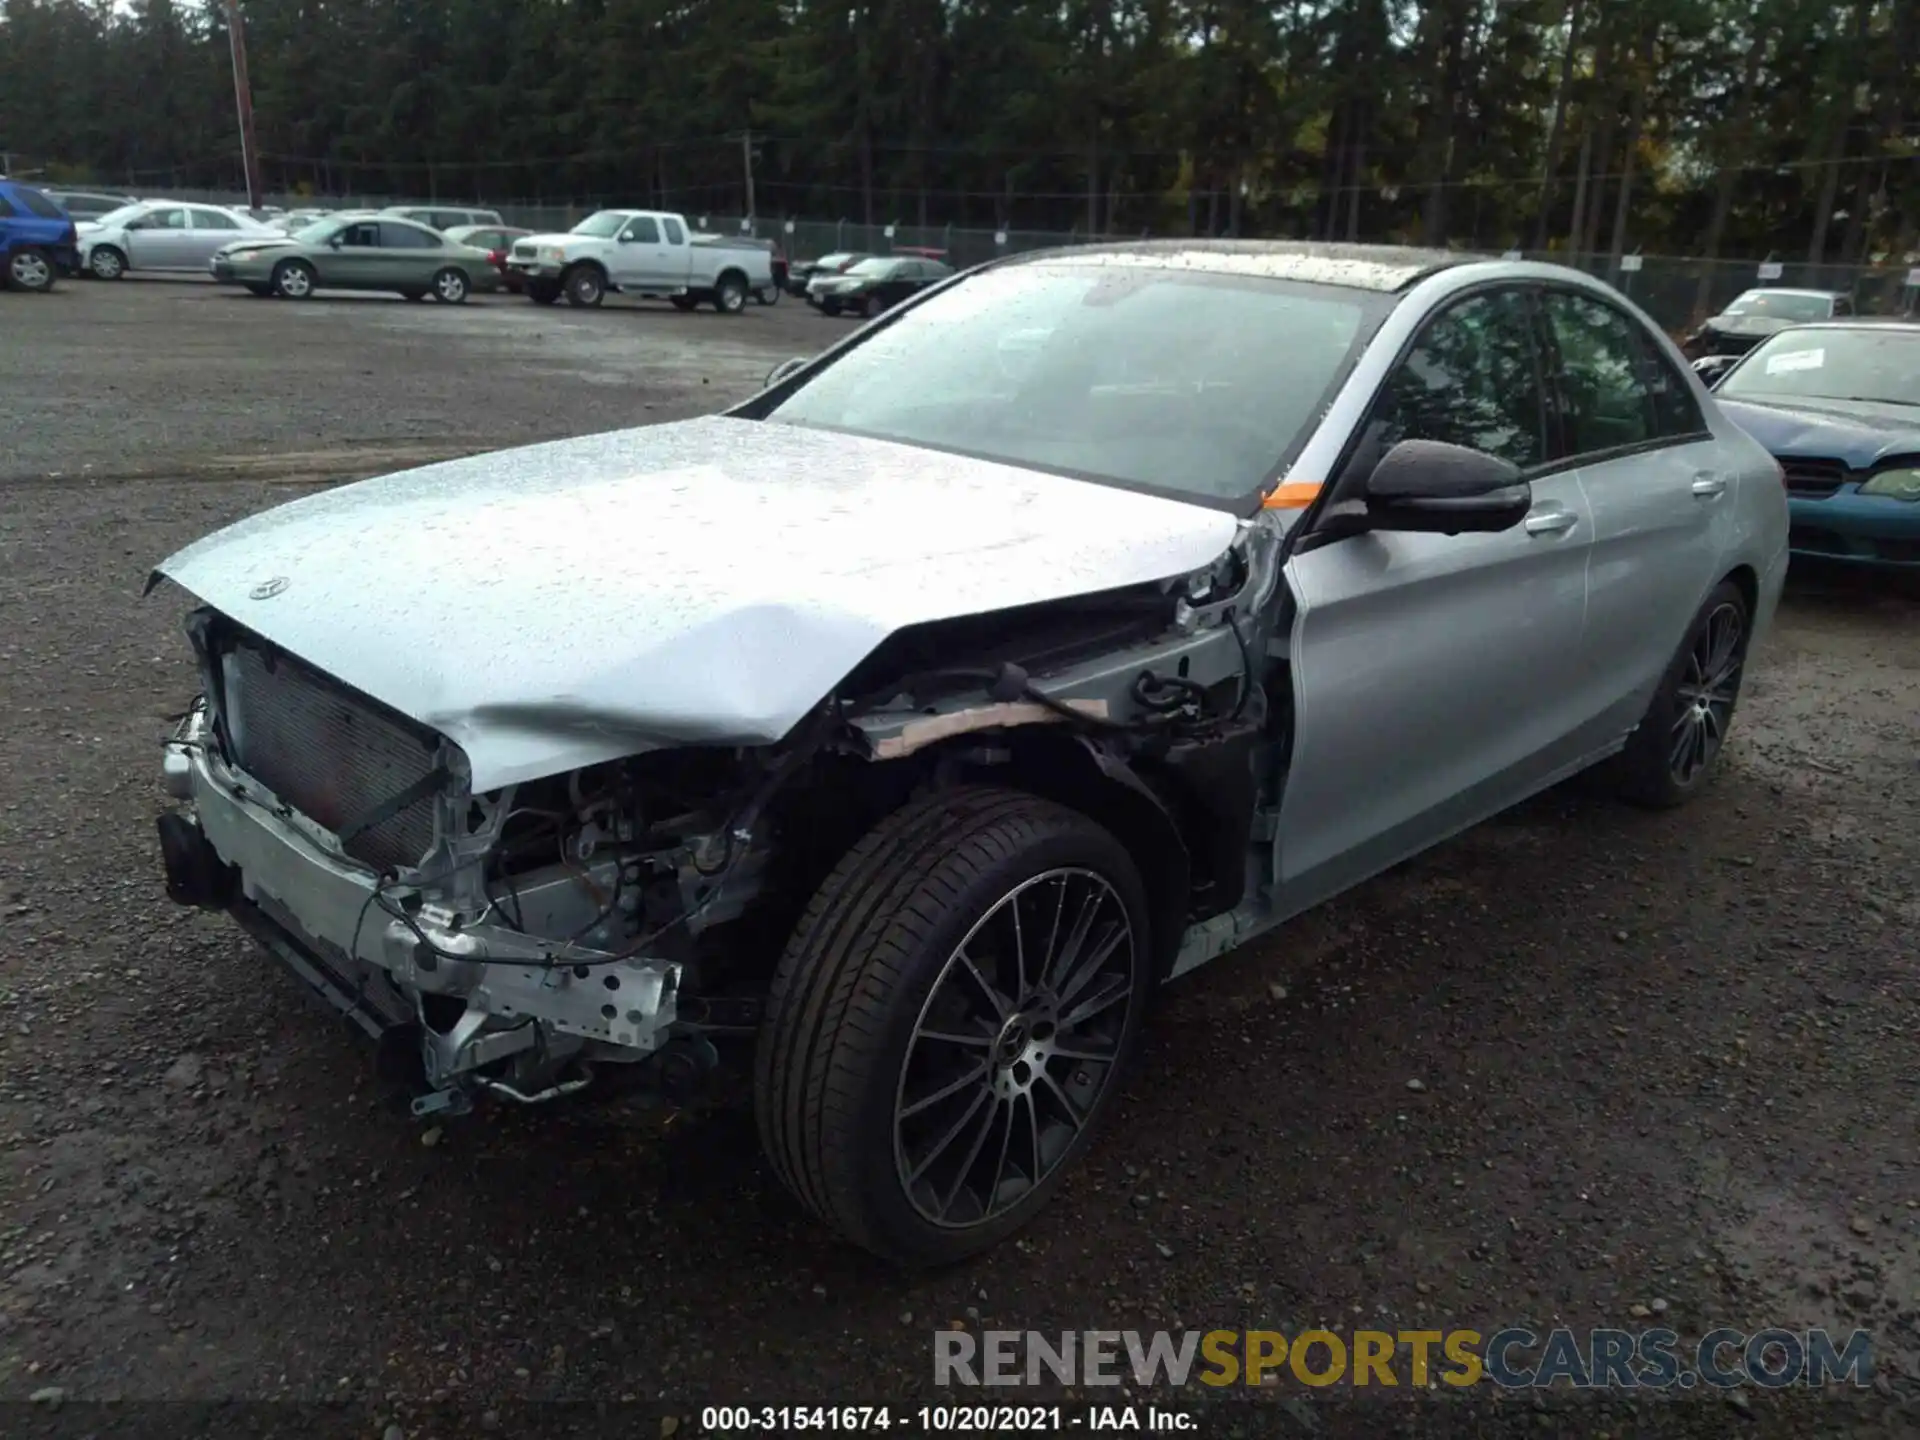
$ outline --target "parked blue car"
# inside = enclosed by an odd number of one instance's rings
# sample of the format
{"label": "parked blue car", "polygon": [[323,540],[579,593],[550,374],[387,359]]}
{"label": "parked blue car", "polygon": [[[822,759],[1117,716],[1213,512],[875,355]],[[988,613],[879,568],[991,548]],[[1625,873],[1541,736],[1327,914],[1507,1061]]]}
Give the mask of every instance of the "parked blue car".
{"label": "parked blue car", "polygon": [[1920,568],[1920,319],[1845,320],[1797,326],[1778,332],[1730,366],[1702,359],[1695,367],[1708,377],[1724,412],[1771,451],[1783,468],[1791,518],[1790,547],[1793,554],[1876,566]]}
{"label": "parked blue car", "polygon": [[69,214],[42,191],[16,181],[0,178],[0,282],[7,287],[30,291],[50,290],[58,272],[77,268],[76,228]]}

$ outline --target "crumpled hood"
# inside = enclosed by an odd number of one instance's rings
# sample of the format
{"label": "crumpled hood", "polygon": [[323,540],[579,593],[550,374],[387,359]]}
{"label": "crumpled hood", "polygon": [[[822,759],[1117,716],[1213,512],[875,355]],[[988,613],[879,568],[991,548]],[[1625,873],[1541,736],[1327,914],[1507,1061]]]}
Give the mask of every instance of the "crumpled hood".
{"label": "crumpled hood", "polygon": [[1181,576],[1207,566],[1229,546],[1239,522],[1224,512],[985,461],[767,422],[712,417],[493,453],[352,484],[268,510],[200,540],[161,563],[157,571],[269,640],[462,745],[480,791],[669,743],[767,744],[782,737],[889,634],[905,626]]}
{"label": "crumpled hood", "polygon": [[1920,455],[1920,411],[1861,402],[1786,399],[1765,402],[1718,398],[1721,410],[1776,457],[1837,459],[1854,470],[1864,470],[1896,456]]}
{"label": "crumpled hood", "polygon": [[1798,322],[1775,316],[1730,316],[1722,314],[1705,321],[1705,328],[1709,331],[1738,336],[1767,336]]}

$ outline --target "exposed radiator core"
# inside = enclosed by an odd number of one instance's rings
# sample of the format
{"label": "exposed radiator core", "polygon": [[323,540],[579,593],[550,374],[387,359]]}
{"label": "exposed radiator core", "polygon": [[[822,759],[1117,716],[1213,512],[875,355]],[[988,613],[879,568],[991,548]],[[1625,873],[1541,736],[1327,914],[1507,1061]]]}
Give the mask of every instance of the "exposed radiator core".
{"label": "exposed radiator core", "polygon": [[[433,733],[381,710],[373,702],[294,659],[249,640],[240,640],[221,656],[225,724],[239,767],[320,827],[337,835],[425,777],[433,767],[438,740]],[[385,869],[416,865],[432,845],[434,799],[428,794],[346,842],[343,848],[352,857]]]}

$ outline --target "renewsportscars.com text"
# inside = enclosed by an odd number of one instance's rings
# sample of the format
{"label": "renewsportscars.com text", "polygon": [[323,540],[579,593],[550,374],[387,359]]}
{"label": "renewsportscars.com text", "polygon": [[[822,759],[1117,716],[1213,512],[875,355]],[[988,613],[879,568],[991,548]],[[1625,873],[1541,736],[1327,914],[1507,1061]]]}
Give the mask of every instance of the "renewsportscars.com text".
{"label": "renewsportscars.com text", "polygon": [[1706,1388],[1871,1385],[1873,1376],[1871,1335],[1862,1329],[1837,1337],[1825,1330],[1716,1330],[1688,1343],[1670,1328],[1539,1331],[1512,1327],[1487,1334],[1469,1329],[1381,1331],[1184,1331],[934,1332],[934,1381],[939,1386],[1138,1385],[1266,1386],[1284,1384],[1427,1388],[1435,1383],[1460,1388],[1488,1383],[1507,1388]]}

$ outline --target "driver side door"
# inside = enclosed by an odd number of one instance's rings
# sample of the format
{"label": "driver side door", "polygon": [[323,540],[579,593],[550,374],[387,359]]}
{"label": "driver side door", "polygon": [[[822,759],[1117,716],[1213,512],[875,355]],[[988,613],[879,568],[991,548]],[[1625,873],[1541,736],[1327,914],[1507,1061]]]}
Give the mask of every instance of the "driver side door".
{"label": "driver side door", "polygon": [[1300,537],[1286,573],[1296,606],[1290,648],[1296,724],[1274,855],[1276,903],[1284,914],[1302,910],[1517,801],[1568,769],[1583,749],[1578,716],[1591,515],[1577,473],[1557,461],[1536,296],[1527,287],[1506,286],[1469,293],[1428,318],[1377,393],[1328,499],[1336,507],[1358,496],[1373,463],[1402,438],[1445,441],[1499,456],[1519,467],[1532,495],[1523,523],[1503,532],[1454,534],[1383,532]]}
{"label": "driver side door", "polygon": [[624,290],[631,292],[661,292],[684,283],[684,277],[670,278],[666,246],[662,239],[657,218],[648,215],[634,216],[621,231],[612,261],[615,282]]}
{"label": "driver side door", "polygon": [[188,269],[193,263],[188,255],[191,237],[186,206],[158,206],[142,217],[137,226],[126,231],[130,265],[136,269]]}

